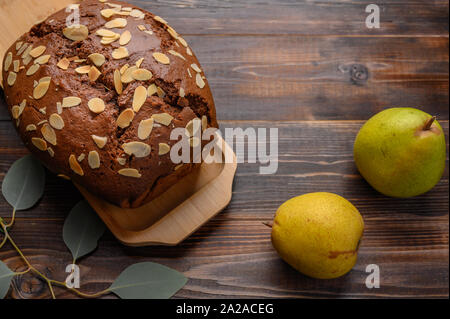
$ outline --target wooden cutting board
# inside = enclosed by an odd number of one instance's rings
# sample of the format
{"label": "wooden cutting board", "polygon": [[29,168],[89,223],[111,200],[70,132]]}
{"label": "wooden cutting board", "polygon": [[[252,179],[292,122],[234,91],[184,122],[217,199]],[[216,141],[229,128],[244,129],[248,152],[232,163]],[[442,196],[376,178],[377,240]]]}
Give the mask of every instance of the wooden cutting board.
{"label": "wooden cutting board", "polygon": [[[177,245],[219,212],[230,202],[232,194],[232,185],[237,166],[235,155],[230,147],[220,138],[222,153],[231,152],[232,163],[226,163],[202,164],[200,168],[181,180],[162,195],[151,202],[137,209],[123,209],[97,198],[79,185],[75,185],[111,231],[123,244],[131,246],[162,245]],[[75,0],[0,0],[0,35],[0,56],[1,62],[7,50],[22,34],[26,32],[35,24],[70,4],[79,2]]]}

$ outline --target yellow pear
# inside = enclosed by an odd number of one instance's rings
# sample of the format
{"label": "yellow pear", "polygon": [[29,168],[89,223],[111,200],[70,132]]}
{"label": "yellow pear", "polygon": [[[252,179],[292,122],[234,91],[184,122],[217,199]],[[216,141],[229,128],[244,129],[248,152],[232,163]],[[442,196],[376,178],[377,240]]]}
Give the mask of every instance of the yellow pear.
{"label": "yellow pear", "polygon": [[278,208],[272,227],[272,244],[282,258],[293,267],[302,273],[313,278],[328,279],[340,277],[350,271],[356,263],[359,244],[363,234],[364,224],[362,217],[359,212],[349,201],[338,195],[330,193],[321,192],[307,194],[293,198],[287,201]]}

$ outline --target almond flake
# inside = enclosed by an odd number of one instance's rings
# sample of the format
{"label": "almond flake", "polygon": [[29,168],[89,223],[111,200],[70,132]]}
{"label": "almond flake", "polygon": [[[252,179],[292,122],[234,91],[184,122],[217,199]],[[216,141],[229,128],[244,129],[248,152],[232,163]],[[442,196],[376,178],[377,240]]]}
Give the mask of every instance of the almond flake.
{"label": "almond flake", "polygon": [[29,45],[28,43],[24,43],[21,47],[17,53],[18,56],[20,56],[25,50]]}
{"label": "almond flake", "polygon": [[147,89],[143,86],[138,86],[135,91],[134,93],[132,105],[133,110],[137,113],[143,105],[145,102],[147,98]]}
{"label": "almond flake", "polygon": [[87,27],[83,25],[73,25],[75,26],[68,27],[62,30],[65,37],[73,41],[82,41],[86,39],[89,35],[89,31]]}
{"label": "almond flake", "polygon": [[16,43],[16,51],[18,51],[20,49],[23,44],[23,43],[24,42],[20,41]]}
{"label": "almond flake", "polygon": [[49,118],[49,124],[54,128],[59,130],[63,129],[65,124],[64,121],[61,116],[55,113],[53,114],[51,114]]}
{"label": "almond flake", "polygon": [[104,9],[100,11],[100,12],[103,17],[108,19],[109,18],[115,14],[116,12],[115,10],[108,8],[109,9]]}
{"label": "almond flake", "polygon": [[153,128],[153,119],[149,118],[151,119],[142,120],[139,125],[138,130],[138,135],[139,139],[144,140],[146,140],[150,135]]}
{"label": "almond flake", "polygon": [[152,96],[157,93],[157,88],[155,84],[151,84],[148,88],[147,93],[148,96]]}
{"label": "almond flake", "polygon": [[32,58],[29,54],[27,57],[23,59],[23,64],[26,66],[31,62]]}
{"label": "almond flake", "polygon": [[168,33],[175,39],[179,38],[178,37],[178,34],[172,27],[168,26],[167,29]]}
{"label": "almond flake", "polygon": [[90,151],[88,155],[88,162],[89,166],[93,169],[98,169],[100,166],[100,157],[97,151]]}
{"label": "almond flake", "polygon": [[47,92],[49,88],[50,84],[50,81],[40,81],[38,85],[34,88],[33,94],[33,98],[37,100],[42,98]]}
{"label": "almond flake", "polygon": [[145,30],[144,33],[151,35],[153,35],[153,31],[147,30]]}
{"label": "almond flake", "polygon": [[41,132],[43,136],[46,141],[53,145],[57,145],[57,143],[56,134],[54,130],[49,124],[46,123],[42,126],[41,131]]}
{"label": "almond flake", "polygon": [[58,67],[64,70],[67,70],[70,64],[70,61],[66,58],[64,58],[60,60],[57,65]]}
{"label": "almond flake", "polygon": [[178,41],[185,47],[188,47],[188,45],[186,41],[181,37],[178,37]]}
{"label": "almond flake", "polygon": [[107,141],[107,137],[102,137],[94,135],[91,135],[92,138],[96,145],[101,149],[106,145]]}
{"label": "almond flake", "polygon": [[135,66],[133,66],[126,69],[126,70],[121,77],[121,82],[124,83],[130,83],[135,79],[132,77],[132,73],[138,68]]}
{"label": "almond flake", "polygon": [[30,125],[27,125],[26,130],[28,132],[32,131],[36,131],[37,129],[36,125],[32,124],[28,124]]}
{"label": "almond flake", "polygon": [[37,126],[39,126],[43,124],[49,122],[47,120],[43,120],[39,122],[38,121]]}
{"label": "almond flake", "polygon": [[191,68],[198,73],[201,73],[202,71],[197,64],[193,63],[195,64],[191,64]]}
{"label": "almond flake", "polygon": [[186,53],[190,56],[194,55],[193,54],[190,48],[188,48],[190,47],[186,48]]}
{"label": "almond flake", "polygon": [[13,86],[15,83],[17,77],[17,73],[13,72],[9,72],[7,80],[7,82],[9,86]]}
{"label": "almond flake", "polygon": [[116,160],[120,165],[124,166],[126,164],[126,160],[127,159],[123,158],[118,157],[120,158],[116,158]]}
{"label": "almond flake", "polygon": [[118,34],[117,33],[115,37],[103,37],[101,41],[101,44],[106,45],[108,45],[114,42],[120,38],[120,35]]}
{"label": "almond flake", "polygon": [[82,66],[75,69],[75,73],[76,72],[79,74],[85,74],[89,73],[91,66],[87,65],[83,66]]}
{"label": "almond flake", "polygon": [[167,24],[167,21],[162,18],[159,16],[154,16],[153,19],[163,24]]}
{"label": "almond flake", "polygon": [[50,146],[49,148],[48,146],[47,151],[51,157],[54,157],[55,153],[54,151]]}
{"label": "almond flake", "polygon": [[125,33],[124,31],[120,37],[119,44],[122,46],[127,45],[130,41],[132,37],[130,31],[126,30]]}
{"label": "almond flake", "polygon": [[140,18],[144,13],[141,11],[137,9],[133,9],[130,13],[130,15],[131,17]]}
{"label": "almond flake", "polygon": [[183,167],[184,164],[181,164],[177,165],[174,169],[174,171],[176,171],[182,167]]}
{"label": "almond flake", "polygon": [[18,105],[14,105],[11,109],[11,112],[13,119],[18,119],[20,115],[20,113],[19,115],[20,109]]}
{"label": "almond flake", "polygon": [[123,7],[122,10],[123,11],[131,12],[133,9],[130,7]]}
{"label": "almond flake", "polygon": [[46,51],[46,47],[44,46],[39,46],[35,48],[30,51],[29,54],[31,56],[34,58],[36,58],[40,56]]}
{"label": "almond flake", "polygon": [[179,53],[173,50],[169,50],[168,52],[173,55],[178,57],[186,61],[186,58]]}
{"label": "almond flake", "polygon": [[90,100],[89,99],[88,105],[89,109],[94,113],[98,114],[102,113],[105,109],[105,104],[103,100],[99,98],[94,98]]}
{"label": "almond flake", "polygon": [[127,177],[131,177],[138,178],[142,177],[138,170],[130,168],[126,168],[118,171],[119,174]]}
{"label": "almond flake", "polygon": [[71,181],[69,180],[71,180],[70,177],[67,176],[63,174],[58,174],[57,177],[59,177],[63,179]]}
{"label": "almond flake", "polygon": [[121,128],[125,128],[129,126],[134,118],[134,112],[132,109],[128,108],[123,111],[122,112],[117,119],[116,124]]}
{"label": "almond flake", "polygon": [[69,158],[69,164],[71,169],[77,174],[81,176],[84,176],[84,173],[76,158],[74,154],[71,154]]}
{"label": "almond flake", "polygon": [[159,155],[161,156],[166,154],[170,152],[170,146],[168,144],[164,143],[159,143]]}
{"label": "almond flake", "polygon": [[181,87],[179,93],[180,97],[185,97],[185,90],[182,88]]}
{"label": "almond flake", "polygon": [[196,83],[198,87],[202,89],[203,87],[204,89],[205,83],[200,73],[197,73],[196,78]]}
{"label": "almond flake", "polygon": [[123,84],[122,86],[121,76],[119,70],[115,70],[114,73],[114,81],[115,89],[118,95],[122,94],[123,90]]}
{"label": "almond flake", "polygon": [[85,158],[86,157],[84,153],[82,155],[81,153],[77,159],[78,162],[82,162]]}
{"label": "almond flake", "polygon": [[138,158],[146,157],[150,155],[151,149],[150,145],[140,142],[130,142],[122,145],[122,147],[126,154],[131,155],[133,155]]}
{"label": "almond flake", "polygon": [[33,137],[32,140],[31,139],[33,145],[37,148],[42,151],[46,151],[47,149],[47,145],[46,141],[40,138]]}
{"label": "almond flake", "polygon": [[42,108],[40,108],[39,111],[41,113],[45,115],[46,115],[46,107]]}
{"label": "almond flake", "polygon": [[63,111],[62,104],[61,102],[57,102],[56,104],[57,112],[58,114],[62,114]]}
{"label": "almond flake", "polygon": [[89,71],[88,74],[88,76],[91,82],[95,82],[99,77],[101,74],[101,72],[94,66],[92,66]]}
{"label": "almond flake", "polygon": [[67,97],[63,98],[62,105],[63,108],[68,108],[77,106],[81,104],[81,98],[73,96],[69,97]]}
{"label": "almond flake", "polygon": [[146,81],[151,79],[153,75],[151,72],[145,69],[137,69],[132,72],[132,76],[135,80],[142,81]]}
{"label": "almond flake", "polygon": [[170,59],[164,54],[159,52],[155,52],[154,54],[153,52],[153,56],[156,61],[162,64],[166,64],[166,65],[170,63]]}
{"label": "almond flake", "polygon": [[110,30],[104,29],[100,29],[96,31],[96,35],[103,37],[113,38],[118,34]]}
{"label": "almond flake", "polygon": [[15,60],[13,63],[13,71],[17,73],[19,72],[20,64],[20,60]]}
{"label": "almond flake", "polygon": [[31,44],[30,46],[28,46],[26,50],[22,53],[21,58],[24,59],[30,56],[29,53],[32,51],[33,47]]}
{"label": "almond flake", "polygon": [[77,59],[72,62],[79,63],[83,63],[87,61],[86,59]]}
{"label": "almond flake", "polygon": [[126,27],[127,24],[127,20],[123,18],[117,18],[110,21],[108,21],[105,25],[105,27],[109,29],[116,28],[122,28]]}
{"label": "almond flake", "polygon": [[207,129],[208,125],[208,120],[207,116],[204,115],[204,117],[203,115],[201,120],[202,126],[202,131],[205,131]]}
{"label": "almond flake", "polygon": [[48,63],[49,59],[50,59],[51,55],[44,55],[42,56],[41,56],[34,61],[35,64],[44,64]]}
{"label": "almond flake", "polygon": [[152,117],[154,121],[163,125],[167,126],[172,122],[173,118],[170,114],[166,113],[159,113],[161,114],[156,114],[152,115]]}
{"label": "almond flake", "polygon": [[123,65],[120,69],[120,73],[122,76],[129,67],[129,64],[127,64]]}
{"label": "almond flake", "polygon": [[138,25],[137,28],[141,31],[145,31],[146,30],[146,26],[142,25]]}
{"label": "almond flake", "polygon": [[117,60],[120,59],[122,59],[128,57],[129,55],[128,51],[126,47],[122,47],[115,49],[112,53],[112,57]]}
{"label": "almond flake", "polygon": [[33,66],[32,64],[28,70],[27,69],[26,75],[29,76],[33,75],[39,70],[40,66],[39,64],[33,64]]}
{"label": "almond flake", "polygon": [[191,79],[192,77],[192,75],[190,69],[187,69],[188,74]]}
{"label": "almond flake", "polygon": [[141,65],[144,60],[144,58],[139,58],[141,59],[137,60],[135,64],[137,68],[140,68]]}
{"label": "almond flake", "polygon": [[6,57],[5,59],[4,66],[4,71],[7,72],[8,72],[11,65],[13,56],[11,52],[9,52]]}
{"label": "almond flake", "polygon": [[157,87],[157,93],[158,97],[163,98],[167,95],[166,94],[162,89],[163,88]]}
{"label": "almond flake", "polygon": [[105,56],[101,54],[97,53],[92,53],[94,54],[90,54],[88,57],[97,67],[101,67],[104,64],[105,60]]}

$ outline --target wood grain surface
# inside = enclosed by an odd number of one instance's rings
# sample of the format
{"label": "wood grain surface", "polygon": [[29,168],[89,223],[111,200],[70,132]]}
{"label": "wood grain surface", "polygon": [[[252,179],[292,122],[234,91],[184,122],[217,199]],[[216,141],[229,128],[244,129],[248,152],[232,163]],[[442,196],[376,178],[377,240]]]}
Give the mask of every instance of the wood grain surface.
{"label": "wood grain surface", "polygon": [[[184,272],[190,282],[174,297],[179,298],[269,298],[273,297],[316,298],[395,298],[402,297],[449,298],[449,164],[439,184],[427,194],[408,200],[387,198],[374,191],[358,174],[352,159],[353,141],[361,125],[375,113],[387,107],[414,106],[436,115],[445,130],[448,150],[449,130],[448,90],[449,86],[448,1],[383,1],[381,17],[382,29],[371,30],[364,28],[365,6],[372,1],[328,1],[272,0],[256,1],[182,0],[148,1],[130,1],[165,17],[179,32],[184,34],[198,56],[212,87],[217,106],[221,127],[276,127],[279,131],[279,166],[276,175],[260,175],[256,164],[239,164],[232,199],[228,207],[179,246],[138,248],[123,247],[109,232],[104,235],[96,251],[79,262],[82,272],[82,291],[95,292],[106,287],[129,265],[141,261],[158,262]],[[316,191],[334,192],[349,199],[362,213],[366,226],[357,264],[349,274],[336,280],[314,280],[299,274],[279,258],[270,243],[270,230],[261,223],[271,219],[279,205],[293,196]],[[81,196],[74,186],[48,173],[44,198],[34,208],[20,213],[11,234],[32,262],[55,279],[63,280],[66,276],[65,268],[72,258],[62,239],[62,228],[65,217]],[[5,111],[4,99],[0,97],[0,182],[12,163],[27,153]],[[49,298],[48,290],[40,280],[26,276],[16,278],[9,298]],[[378,264],[381,269],[381,288],[369,290],[365,285],[367,264]],[[25,266],[10,245],[0,250],[0,259],[15,271]],[[0,217],[8,217],[12,211],[9,205],[0,198]],[[57,298],[75,298],[72,294],[57,288]],[[359,76],[352,75],[352,68],[360,71]]]}

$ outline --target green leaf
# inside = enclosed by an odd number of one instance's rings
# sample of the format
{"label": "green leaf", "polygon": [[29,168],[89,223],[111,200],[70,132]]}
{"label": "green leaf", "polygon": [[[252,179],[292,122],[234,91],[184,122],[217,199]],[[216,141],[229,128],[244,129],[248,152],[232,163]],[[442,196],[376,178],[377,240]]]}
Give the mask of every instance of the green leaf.
{"label": "green leaf", "polygon": [[7,202],[17,210],[25,210],[30,208],[35,205],[38,200],[42,197],[44,191],[45,181],[45,171],[41,164],[32,155],[28,155],[16,161],[10,168],[2,182],[2,192]]}
{"label": "green leaf", "polygon": [[14,277],[15,273],[10,270],[1,260],[0,263],[0,299],[3,299],[6,295],[9,289],[11,282],[12,277]]}
{"label": "green leaf", "polygon": [[73,207],[65,221],[63,229],[63,238],[65,243],[71,252],[74,260],[76,260],[86,255],[96,249],[98,241],[105,231],[105,226],[94,210],[90,206],[86,201],[82,201]]}
{"label": "green leaf", "polygon": [[182,274],[172,269],[162,265],[150,262],[145,262],[132,265],[125,269],[115,281],[109,289],[118,296],[123,299],[166,299],[172,296],[186,284],[187,278]]}

